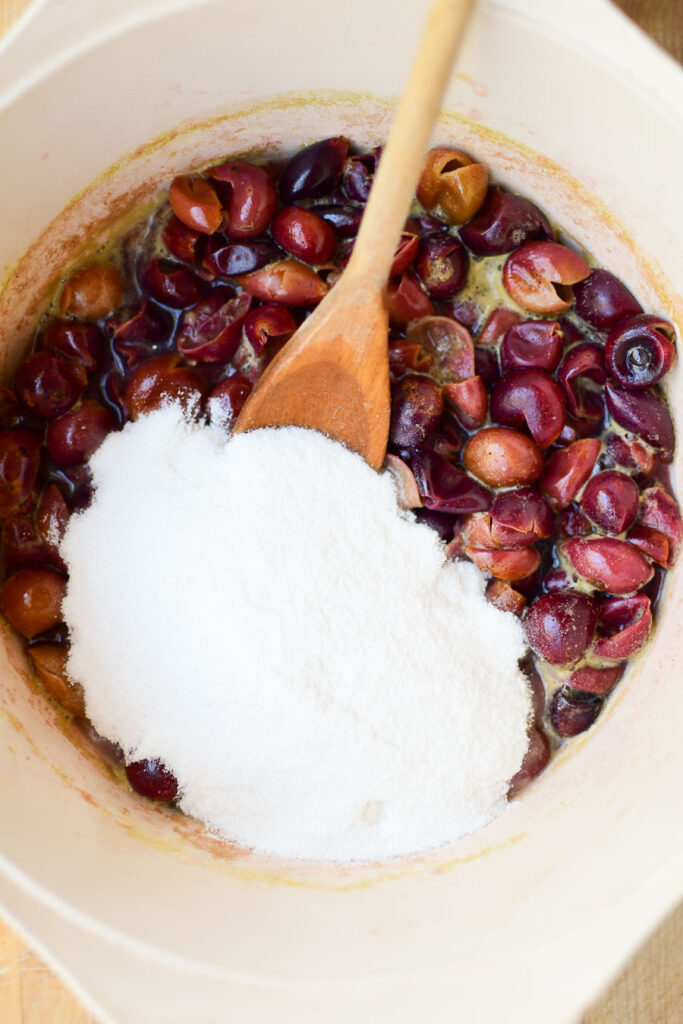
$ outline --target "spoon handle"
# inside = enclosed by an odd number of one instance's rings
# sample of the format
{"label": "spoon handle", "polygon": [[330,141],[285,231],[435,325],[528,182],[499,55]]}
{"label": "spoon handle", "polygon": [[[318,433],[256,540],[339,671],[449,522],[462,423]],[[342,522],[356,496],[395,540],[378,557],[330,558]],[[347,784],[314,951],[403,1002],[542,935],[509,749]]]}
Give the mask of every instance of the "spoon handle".
{"label": "spoon handle", "polygon": [[385,287],[393,257],[406,217],[445,89],[449,79],[455,54],[468,22],[475,0],[434,0],[411,71],[409,79],[384,148],[350,262],[346,272],[349,277],[362,276],[366,282],[373,281],[381,288]]}

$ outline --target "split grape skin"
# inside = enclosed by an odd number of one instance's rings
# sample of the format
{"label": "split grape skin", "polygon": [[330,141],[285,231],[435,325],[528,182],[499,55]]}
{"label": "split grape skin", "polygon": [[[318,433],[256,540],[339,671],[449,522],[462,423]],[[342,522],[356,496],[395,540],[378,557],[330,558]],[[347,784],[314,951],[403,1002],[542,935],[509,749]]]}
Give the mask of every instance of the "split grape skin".
{"label": "split grape skin", "polygon": [[[470,558],[488,578],[487,599],[521,618],[532,652],[523,665],[535,698],[527,757],[509,787],[513,796],[544,768],[556,746],[592,726],[631,657],[648,643],[662,575],[673,565],[683,534],[681,515],[666,473],[674,449],[674,425],[660,385],[677,357],[675,332],[670,322],[645,310],[625,285],[607,269],[590,267],[582,255],[555,239],[552,226],[534,203],[490,182],[486,168],[466,152],[442,146],[427,154],[414,208],[397,248],[388,285],[392,411],[389,452],[411,494],[417,518],[439,533],[450,558]],[[0,608],[28,641],[37,672],[49,693],[87,729],[81,691],[65,676],[69,637],[59,619],[66,574],[57,548],[71,513],[91,500],[88,460],[109,432],[175,398],[191,413],[231,426],[261,373],[337,279],[350,257],[382,149],[356,153],[346,139],[334,136],[300,150],[284,163],[233,159],[175,178],[151,225],[154,244],[119,261],[117,255],[78,267],[67,279],[11,383],[0,389],[0,511],[5,582],[0,590]],[[154,801],[175,801],[177,780],[159,758],[128,761],[125,771],[132,789]],[[496,262],[506,301],[487,306],[466,291],[477,265]],[[554,684],[546,686],[537,667],[551,664]]]}

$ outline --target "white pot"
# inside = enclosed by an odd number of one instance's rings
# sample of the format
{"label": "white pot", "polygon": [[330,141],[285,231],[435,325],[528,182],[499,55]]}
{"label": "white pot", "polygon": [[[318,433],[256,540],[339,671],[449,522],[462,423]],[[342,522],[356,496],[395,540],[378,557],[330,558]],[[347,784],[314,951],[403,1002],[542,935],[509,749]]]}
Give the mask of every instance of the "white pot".
{"label": "white pot", "polygon": [[[683,788],[681,611],[683,576],[674,570],[647,657],[631,669],[599,720],[492,827],[434,855],[383,867],[331,868],[269,862],[211,841],[194,824],[136,799],[70,739],[60,718],[26,682],[20,644],[6,632],[0,679],[0,900],[7,912],[102,1018],[123,1024],[419,1022],[570,1024],[682,894]],[[0,73],[1,265],[8,268],[34,243],[34,257],[15,269],[0,300],[0,349],[7,367],[17,360],[44,287],[79,245],[95,245],[104,226],[130,201],[147,199],[175,170],[255,147],[287,147],[340,131],[365,144],[383,138],[427,3],[389,0],[214,2],[47,0],[5,46]],[[451,84],[436,139],[452,141],[483,158],[498,179],[531,196],[602,262],[628,280],[646,306],[681,321],[683,210],[680,187],[683,91],[681,71],[603,0],[509,0],[481,4]],[[681,428],[680,373],[672,375],[672,402]],[[64,206],[97,178],[96,184],[59,215]]]}

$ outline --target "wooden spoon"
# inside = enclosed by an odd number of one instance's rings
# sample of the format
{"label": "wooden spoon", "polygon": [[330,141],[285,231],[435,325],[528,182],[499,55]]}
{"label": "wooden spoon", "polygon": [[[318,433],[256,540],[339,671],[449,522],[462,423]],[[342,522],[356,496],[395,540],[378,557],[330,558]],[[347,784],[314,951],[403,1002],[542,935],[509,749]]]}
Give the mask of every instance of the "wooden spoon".
{"label": "wooden spoon", "polygon": [[380,469],[385,456],[389,429],[390,407],[386,287],[391,264],[407,215],[457,47],[463,35],[474,0],[434,0],[411,73],[378,168],[349,264],[337,283],[264,372],[236,420],[235,432],[244,432],[261,427],[291,425],[316,429],[362,455],[373,469]]}

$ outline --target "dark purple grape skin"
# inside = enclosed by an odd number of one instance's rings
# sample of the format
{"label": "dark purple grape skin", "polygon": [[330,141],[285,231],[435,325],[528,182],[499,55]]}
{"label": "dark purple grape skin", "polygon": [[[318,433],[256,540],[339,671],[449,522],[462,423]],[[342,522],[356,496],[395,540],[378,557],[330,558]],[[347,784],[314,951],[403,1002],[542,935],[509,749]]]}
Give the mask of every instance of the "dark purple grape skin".
{"label": "dark purple grape skin", "polygon": [[353,201],[366,202],[368,198],[381,153],[381,147],[377,147],[369,153],[349,156],[344,163],[342,188],[347,197]]}
{"label": "dark purple grape skin", "polygon": [[447,542],[451,540],[454,534],[458,516],[425,508],[415,510],[415,514],[417,521],[425,524],[437,532],[441,540]]}
{"label": "dark purple grape skin", "polygon": [[231,359],[239,346],[245,319],[251,305],[251,298],[248,293],[242,292],[236,295],[230,286],[218,286],[212,290],[206,298],[191,311],[184,314],[180,319],[175,341],[176,350],[187,358],[203,363],[227,362]]}
{"label": "dark purple grape skin", "polygon": [[149,799],[164,802],[174,801],[178,794],[178,783],[172,772],[171,773],[159,759],[145,759],[129,763],[125,767],[125,771],[128,781],[135,792]]}
{"label": "dark purple grape skin", "polygon": [[351,157],[346,162],[343,175],[343,190],[349,199],[357,201],[367,201],[372,183],[373,174],[366,165],[367,157]]}
{"label": "dark purple grape skin", "polygon": [[512,427],[527,427],[535,441],[544,448],[553,443],[559,435],[566,421],[566,404],[564,394],[556,380],[546,371],[533,368],[514,369],[503,376],[490,394],[490,414],[493,422]]}
{"label": "dark purple grape skin", "polygon": [[162,234],[163,241],[168,251],[180,261],[193,262],[197,254],[197,248],[202,237],[200,233],[179,220],[175,215],[171,215],[164,227]]}
{"label": "dark purple grape skin", "polygon": [[228,241],[222,236],[214,235],[207,239],[203,262],[204,267],[218,277],[232,277],[260,269],[268,264],[284,257],[283,251],[270,239],[265,238],[234,242]]}
{"label": "dark purple grape skin", "polygon": [[493,496],[487,488],[456,467],[443,456],[427,448],[420,448],[411,453],[410,464],[416,479],[419,491],[428,509],[455,514],[467,514],[472,512],[489,510]]}
{"label": "dark purple grape skin", "polygon": [[49,562],[49,557],[42,538],[37,528],[33,517],[26,515],[22,516],[11,516],[3,520],[0,536],[0,553],[4,570],[8,574],[20,569],[40,566]]}
{"label": "dark purple grape skin", "polygon": [[576,323],[568,317],[559,317],[557,322],[559,323],[562,332],[565,348],[573,345],[576,343],[584,340],[584,334]]}
{"label": "dark purple grape skin", "polygon": [[163,258],[152,260],[146,269],[143,276],[143,282],[147,290],[155,300],[163,305],[176,309],[183,309],[195,305],[204,295],[204,284],[190,268],[183,264]]}
{"label": "dark purple grape skin", "polygon": [[348,143],[343,137],[333,137],[313,144],[298,152],[288,161],[283,170],[279,182],[279,193],[283,205],[290,205],[298,200],[327,197],[333,193],[339,184],[348,150]]}
{"label": "dark purple grape skin", "polygon": [[586,278],[573,286],[575,311],[585,321],[599,330],[609,329],[622,319],[642,312],[642,307],[632,294],[616,276],[604,269],[596,269]]}
{"label": "dark purple grape skin", "polygon": [[547,764],[550,757],[550,748],[545,734],[539,728],[532,728],[530,735],[529,747],[518,772],[510,781],[508,793],[508,798],[514,797],[530,783],[543,769]]}
{"label": "dark purple grape skin", "polygon": [[0,431],[9,430],[15,428],[24,428],[40,432],[42,428],[39,419],[31,414],[20,401],[13,387],[5,385],[0,387]]}
{"label": "dark purple grape skin", "polygon": [[446,409],[438,426],[429,439],[429,447],[456,465],[462,446],[462,436],[458,427],[457,421],[450,412]]}
{"label": "dark purple grape skin", "polygon": [[271,236],[284,252],[305,263],[316,266],[324,266],[329,264],[337,249],[337,239],[330,225],[312,209],[296,205],[281,208],[270,223]]}
{"label": "dark purple grape skin", "polygon": [[500,348],[501,364],[504,372],[517,368],[535,368],[553,372],[559,364],[563,354],[563,335],[558,321],[525,321],[511,327],[504,336]]}
{"label": "dark purple grape skin", "polygon": [[550,705],[550,721],[556,733],[563,737],[572,737],[585,731],[594,723],[602,707],[602,701],[591,694],[575,691],[570,691],[562,686],[554,695]]}
{"label": "dark purple grape skin", "polygon": [[578,419],[602,423],[604,411],[604,401],[601,389],[591,388],[589,382],[593,382],[598,385],[603,385],[606,378],[603,346],[592,343],[575,345],[567,352],[558,369],[557,378],[564,392],[569,412]]}
{"label": "dark purple grape skin", "polygon": [[46,430],[46,449],[51,460],[61,467],[72,466],[87,461],[108,433],[115,429],[115,420],[109,409],[94,400],[86,400],[68,411],[63,416],[51,421]]}
{"label": "dark purple grape skin", "polygon": [[653,608],[660,598],[662,589],[666,580],[667,571],[659,566],[655,565],[653,577],[646,585],[642,587],[639,593],[649,597],[652,604]]}
{"label": "dark purple grape skin", "polygon": [[525,243],[539,239],[553,240],[553,233],[546,218],[537,207],[522,197],[502,190],[496,187],[490,187],[484,204],[475,216],[458,230],[460,237],[466,246],[474,253],[481,256],[493,256],[508,253]]}
{"label": "dark purple grape skin", "polygon": [[450,234],[440,232],[423,235],[420,239],[418,253],[415,264],[415,268],[430,296],[438,301],[452,298],[461,290],[465,283],[469,268],[469,258],[463,246]]}
{"label": "dark purple grape skin", "polygon": [[535,572],[522,579],[514,581],[514,589],[521,593],[530,602],[539,592],[541,581],[540,570],[536,570]]}
{"label": "dark purple grape skin", "polygon": [[631,431],[669,458],[673,453],[675,439],[673,422],[666,402],[653,390],[629,390],[607,381],[605,388],[606,402],[608,411],[615,421],[627,430]]}
{"label": "dark purple grape skin", "polygon": [[[588,518],[577,504],[573,503],[568,506],[558,513],[555,523],[555,533],[556,537],[585,536],[593,532],[593,527]],[[567,579],[567,574],[565,570],[557,570],[561,574],[563,578]]]}
{"label": "dark purple grape skin", "polygon": [[340,203],[316,203],[310,207],[317,215],[321,217],[331,226],[338,237],[344,239],[356,237],[359,229],[363,213],[363,207]]}
{"label": "dark purple grape skin", "polygon": [[96,396],[114,415],[117,427],[122,427],[129,417],[124,399],[125,381],[124,375],[117,368],[113,368],[102,375],[98,385]]}
{"label": "dark purple grape skin", "polygon": [[527,678],[531,692],[535,719],[540,722],[545,707],[546,691],[545,684],[536,664],[534,657],[530,652],[519,663],[520,668]]}
{"label": "dark purple grape skin", "polygon": [[55,350],[68,357],[81,361],[88,372],[98,372],[102,367],[105,360],[105,343],[102,333],[96,324],[76,321],[67,321],[54,318],[47,325],[42,335],[42,348]]}
{"label": "dark purple grape skin", "polygon": [[585,651],[592,640],[598,617],[598,603],[592,597],[570,590],[539,596],[530,606],[523,621],[528,642],[536,654],[553,664],[568,664],[576,661]]}
{"label": "dark purple grape skin", "polygon": [[546,497],[534,487],[511,488],[499,493],[494,500],[491,510],[491,517],[501,525],[522,531],[535,531],[539,537],[549,537],[553,530],[553,512]]}
{"label": "dark purple grape skin", "polygon": [[230,238],[238,241],[263,235],[277,209],[277,195],[274,181],[266,169],[244,160],[226,160],[208,169],[207,174],[222,206],[223,217],[222,230]]}
{"label": "dark purple grape skin", "polygon": [[437,426],[443,411],[443,400],[441,388],[430,376],[416,374],[407,374],[394,386],[392,400],[392,412],[389,439],[390,443],[400,449],[415,447],[423,443]]}
{"label": "dark purple grape skin", "polygon": [[44,419],[52,419],[60,416],[73,406],[83,393],[87,382],[87,375],[83,364],[78,361],[64,358],[56,352],[45,350],[29,356],[20,364],[14,378],[14,385],[18,396],[26,407],[34,414]]}
{"label": "dark purple grape skin", "polygon": [[146,298],[141,306],[134,310],[126,310],[107,319],[105,327],[113,339],[114,347],[119,343],[147,346],[150,352],[157,346],[169,340],[173,329],[173,316],[166,310]]}
{"label": "dark purple grape skin", "polygon": [[412,216],[407,219],[405,226],[405,230],[422,236],[428,233],[440,232],[444,232],[444,223],[440,220],[425,213],[421,215]]}
{"label": "dark purple grape skin", "polygon": [[51,629],[35,635],[29,639],[27,645],[29,648],[43,644],[68,644],[70,641],[69,630],[65,623],[61,623]]}
{"label": "dark purple grape skin", "polygon": [[63,495],[71,511],[81,510],[87,507],[91,503],[93,493],[92,474],[87,464],[80,464],[69,467],[59,467],[51,463],[47,463],[45,478],[47,483],[55,482]]}
{"label": "dark purple grape skin", "polygon": [[473,334],[480,328],[485,320],[481,310],[476,303],[467,300],[462,301],[456,299],[443,301],[441,311],[443,315],[448,316],[455,320],[465,327]]}
{"label": "dark purple grape skin", "polygon": [[608,470],[593,475],[585,486],[581,500],[581,508],[590,518],[595,523],[607,533],[616,535],[621,533],[633,524],[638,511],[639,493],[637,485],[629,475],[613,470]]}
{"label": "dark purple grape skin", "polygon": [[621,321],[609,334],[605,346],[605,361],[609,375],[628,390],[648,387],[656,383],[669,371],[676,357],[675,332],[672,324],[658,317],[646,314],[640,314]]}
{"label": "dark purple grape skin", "polygon": [[495,347],[475,346],[475,366],[476,374],[480,376],[487,390],[491,390],[501,377],[501,372],[497,353],[495,349]]}

